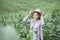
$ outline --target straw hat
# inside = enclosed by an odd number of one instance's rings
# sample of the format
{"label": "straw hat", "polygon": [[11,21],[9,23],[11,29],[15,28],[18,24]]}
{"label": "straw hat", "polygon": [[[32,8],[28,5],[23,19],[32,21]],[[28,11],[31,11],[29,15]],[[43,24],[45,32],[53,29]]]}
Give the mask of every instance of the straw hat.
{"label": "straw hat", "polygon": [[38,14],[42,15],[42,13],[40,9],[36,9],[32,12],[35,13],[40,13]]}
{"label": "straw hat", "polygon": [[40,9],[36,9],[33,11],[41,12],[41,10]]}

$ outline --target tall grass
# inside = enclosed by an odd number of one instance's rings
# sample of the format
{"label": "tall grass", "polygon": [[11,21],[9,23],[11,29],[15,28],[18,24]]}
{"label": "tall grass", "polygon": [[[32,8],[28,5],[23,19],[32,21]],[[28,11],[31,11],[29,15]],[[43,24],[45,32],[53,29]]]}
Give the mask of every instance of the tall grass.
{"label": "tall grass", "polygon": [[[30,27],[29,27],[29,24],[27,24],[22,21],[24,17],[26,16],[26,14],[28,14],[30,10],[34,10],[34,9],[39,8],[44,12],[44,21],[45,21],[45,24],[43,29],[43,34],[44,34],[44,40],[60,40],[60,1],[59,0],[18,0],[18,1],[17,0],[0,0],[0,16],[2,16],[0,17],[0,28],[1,30],[0,30],[0,35],[3,35],[3,31],[5,28],[3,29],[3,27],[6,27],[7,28],[6,31],[9,31],[8,29],[10,28],[10,26],[12,26],[13,25],[14,28],[12,28],[12,30],[10,30],[12,33],[13,29],[16,30],[14,31],[14,35],[15,33],[18,33],[18,35],[16,36],[18,38],[18,40],[30,40],[30,33],[29,33],[29,29]],[[4,31],[5,33],[4,34],[6,33],[7,35],[9,32],[7,33]],[[3,40],[4,38],[1,38],[1,40]],[[9,28],[6,25],[8,25],[9,26]],[[15,32],[15,31],[17,31],[17,32]],[[10,40],[9,38],[8,40]],[[1,26],[1,25],[3,25]],[[15,29],[14,28],[15,28]],[[1,36],[0,36],[1,37]],[[8,36],[7,36],[8,37]],[[18,37],[17,36],[18,36]],[[13,38],[14,39],[14,38]]]}

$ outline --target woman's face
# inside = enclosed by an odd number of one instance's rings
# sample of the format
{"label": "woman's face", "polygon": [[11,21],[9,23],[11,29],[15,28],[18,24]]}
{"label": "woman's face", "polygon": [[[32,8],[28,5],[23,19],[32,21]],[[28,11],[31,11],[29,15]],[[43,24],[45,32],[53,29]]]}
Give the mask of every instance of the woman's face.
{"label": "woman's face", "polygon": [[34,20],[38,20],[39,19],[39,15],[36,13],[34,13],[33,18],[34,16]]}

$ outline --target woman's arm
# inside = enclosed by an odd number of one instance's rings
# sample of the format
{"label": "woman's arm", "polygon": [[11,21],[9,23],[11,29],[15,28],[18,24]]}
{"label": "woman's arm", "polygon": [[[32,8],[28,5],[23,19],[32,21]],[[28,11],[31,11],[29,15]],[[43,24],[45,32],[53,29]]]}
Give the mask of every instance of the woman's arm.
{"label": "woman's arm", "polygon": [[41,19],[44,23],[43,14],[42,12]]}
{"label": "woman's arm", "polygon": [[30,20],[27,18],[31,15],[31,11],[23,20],[25,22],[30,23]]}
{"label": "woman's arm", "polygon": [[41,24],[40,24],[43,28],[44,22],[43,13],[41,16]]}

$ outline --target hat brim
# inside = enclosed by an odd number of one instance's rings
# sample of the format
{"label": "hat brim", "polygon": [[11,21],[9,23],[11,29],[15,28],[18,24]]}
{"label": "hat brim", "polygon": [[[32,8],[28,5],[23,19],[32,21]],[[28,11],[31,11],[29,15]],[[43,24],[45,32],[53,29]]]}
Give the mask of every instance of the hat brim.
{"label": "hat brim", "polygon": [[43,12],[34,11],[31,13],[35,14],[33,13],[38,13],[41,17],[42,13]]}

